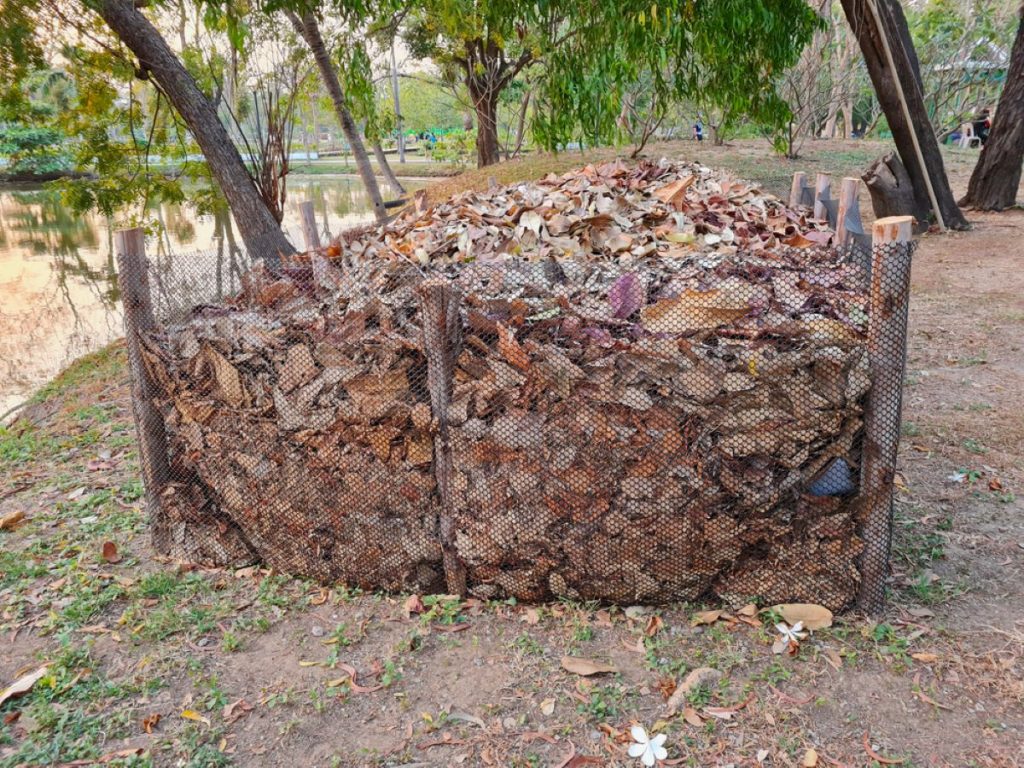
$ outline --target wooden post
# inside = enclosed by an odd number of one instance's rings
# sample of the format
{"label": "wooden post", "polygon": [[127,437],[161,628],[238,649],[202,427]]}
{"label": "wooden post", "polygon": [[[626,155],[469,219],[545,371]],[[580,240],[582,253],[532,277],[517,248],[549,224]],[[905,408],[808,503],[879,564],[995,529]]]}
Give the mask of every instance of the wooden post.
{"label": "wooden post", "polygon": [[807,176],[805,172],[795,172],[793,176],[789,201],[789,207],[794,210],[803,204],[803,192],[807,185]]}
{"label": "wooden post", "polygon": [[878,613],[884,606],[886,580],[889,568],[892,531],[892,494],[899,439],[903,381],[905,368],[911,263],[912,216],[881,218],[874,222],[869,324],[867,344],[871,385],[865,410],[859,517],[864,548],[860,558],[861,579],[857,602],[859,608],[869,614]]}
{"label": "wooden post", "polygon": [[446,583],[449,593],[465,597],[467,588],[466,569],[459,558],[455,546],[455,529],[454,525],[455,503],[452,487],[453,463],[449,432],[449,408],[454,385],[454,371],[461,347],[460,295],[453,285],[445,279],[431,278],[421,283],[417,289],[421,304],[425,355],[427,359],[427,380],[435,426],[434,443],[434,471],[441,503],[440,520],[440,534]]}
{"label": "wooden post", "polygon": [[140,335],[156,328],[148,279],[144,229],[138,228],[116,231],[114,239],[118,268],[118,277],[124,313],[124,324],[131,385],[132,407],[139,447],[139,459],[144,485],[147,511],[153,547],[160,553],[169,554],[171,547],[171,534],[169,521],[163,511],[160,501],[161,492],[170,475],[164,419],[153,401],[158,391],[149,375],[143,359]]}
{"label": "wooden post", "polygon": [[299,204],[302,228],[305,245],[307,251],[319,250],[321,246],[316,224],[314,205],[312,201],[304,201]]}
{"label": "wooden post", "polygon": [[855,219],[851,218],[850,223],[855,220],[859,225],[860,216],[858,200],[860,179],[847,177],[842,180],[838,207],[836,229],[836,246],[845,246],[850,238],[850,234],[847,229],[848,217],[856,217]]}
{"label": "wooden post", "polygon": [[829,174],[818,173],[816,179],[816,185],[814,198],[813,215],[814,219],[826,220],[828,215],[827,210],[822,200],[828,198],[830,194],[830,188],[831,182]]}

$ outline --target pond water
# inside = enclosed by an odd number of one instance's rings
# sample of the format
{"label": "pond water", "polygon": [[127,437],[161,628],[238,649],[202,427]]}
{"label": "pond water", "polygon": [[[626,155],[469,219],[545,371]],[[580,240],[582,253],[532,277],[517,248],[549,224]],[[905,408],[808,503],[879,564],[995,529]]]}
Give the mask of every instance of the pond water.
{"label": "pond water", "polygon": [[[73,360],[123,335],[112,243],[112,229],[103,217],[95,215],[78,216],[64,207],[57,192],[37,186],[0,186],[0,415],[21,402]],[[305,200],[314,201],[322,243],[329,235],[371,219],[366,194],[356,177],[289,177],[289,195],[283,226],[293,243],[302,244],[297,204]],[[227,213],[198,216],[188,206],[162,205],[151,212],[163,225],[164,233],[147,241],[147,254],[158,261],[164,274],[174,272],[176,256],[204,251],[238,252],[241,242]],[[411,191],[423,185],[413,182],[406,185]]]}

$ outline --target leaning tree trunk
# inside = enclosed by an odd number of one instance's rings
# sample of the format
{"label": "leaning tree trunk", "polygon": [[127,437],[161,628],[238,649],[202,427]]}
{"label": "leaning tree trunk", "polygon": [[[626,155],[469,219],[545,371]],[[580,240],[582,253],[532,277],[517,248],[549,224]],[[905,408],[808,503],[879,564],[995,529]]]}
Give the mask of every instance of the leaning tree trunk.
{"label": "leaning tree trunk", "polygon": [[251,176],[210,101],[203,93],[158,31],[138,9],[132,0],[100,0],[94,7],[110,28],[138,58],[141,70],[151,75],[185,122],[200,148],[218,185],[226,199],[250,256],[272,266],[279,266],[281,256],[294,253],[295,249],[285,236],[255,185]]}
{"label": "leaning tree trunk", "polygon": [[[846,16],[859,43],[879,102],[883,109],[900,156],[912,182],[919,209],[932,211],[926,179],[930,180],[941,215],[947,227],[954,229],[966,229],[968,225],[952,194],[937,141],[925,107],[917,58],[911,41],[905,16],[898,0],[874,0],[882,23],[881,30],[876,24],[869,5],[872,0],[841,0]],[[897,88],[901,84],[910,118],[908,123]],[[889,66],[885,48],[886,41],[891,51],[895,71]],[[915,133],[924,163],[919,162],[913,139]]]}
{"label": "leaning tree trunk", "polygon": [[397,195],[404,195],[406,191],[404,187],[394,173],[387,159],[387,157],[379,141],[375,141],[372,145],[373,152],[381,171],[387,183]]}
{"label": "leaning tree trunk", "polygon": [[342,130],[350,146],[358,171],[370,200],[377,221],[383,223],[388,217],[372,166],[355,122],[345,103],[344,92],[325,45],[316,18],[310,13],[305,13],[301,18],[294,12],[288,10],[287,15],[296,32],[306,41],[312,52],[323,82],[329,94]]}
{"label": "leaning tree trunk", "polygon": [[976,166],[971,176],[967,192],[959,204],[985,210],[1003,210],[1015,205],[1024,161],[1024,14],[1022,14],[1012,52],[1006,81],[999,100],[988,139],[982,149]]}

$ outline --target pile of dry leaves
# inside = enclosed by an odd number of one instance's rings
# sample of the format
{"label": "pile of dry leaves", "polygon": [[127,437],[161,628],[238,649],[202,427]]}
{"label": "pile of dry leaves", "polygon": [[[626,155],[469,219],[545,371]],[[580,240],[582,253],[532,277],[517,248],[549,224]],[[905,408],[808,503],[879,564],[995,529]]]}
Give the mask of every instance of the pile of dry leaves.
{"label": "pile of dry leaves", "polygon": [[274,275],[260,268],[247,275],[245,291],[224,306],[199,308],[187,321],[149,338],[147,362],[160,383],[176,467],[195,474],[225,527],[238,530],[252,553],[279,570],[376,587],[440,587],[439,500],[432,467],[434,430],[416,288],[425,276],[444,276],[460,288],[462,324],[450,416],[457,549],[476,595],[541,599],[554,595],[632,602],[757,595],[773,601],[806,600],[842,608],[856,591],[859,545],[852,506],[868,372],[864,341],[868,301],[858,269],[824,247],[832,233],[757,190],[704,167],[664,163],[609,164],[485,193],[466,193],[427,211],[409,212],[381,230],[363,231]]}

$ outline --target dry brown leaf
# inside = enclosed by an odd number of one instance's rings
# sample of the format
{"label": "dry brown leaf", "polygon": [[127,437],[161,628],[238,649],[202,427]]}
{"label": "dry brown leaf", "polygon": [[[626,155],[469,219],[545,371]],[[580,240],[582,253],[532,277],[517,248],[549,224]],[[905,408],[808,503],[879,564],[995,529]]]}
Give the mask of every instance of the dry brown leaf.
{"label": "dry brown leaf", "polygon": [[938,661],[939,657],[937,654],[929,652],[915,652],[910,654],[912,658],[923,663],[934,663]]}
{"label": "dry brown leaf", "polygon": [[888,758],[875,751],[871,744],[868,730],[863,733],[863,743],[865,751],[869,758],[883,765],[898,765],[906,762],[908,758]]}
{"label": "dry brown leaf", "polygon": [[582,676],[589,676],[601,674],[616,673],[618,670],[614,665],[590,659],[567,656],[562,656],[561,663],[562,668],[571,673]]}
{"label": "dry brown leaf", "polygon": [[25,519],[25,512],[21,510],[14,510],[16,511],[0,516],[0,530],[13,530],[17,525],[19,523]]}
{"label": "dry brown leaf", "polygon": [[502,324],[498,324],[497,328],[499,337],[498,344],[499,351],[507,362],[517,368],[524,371],[529,369],[531,363],[530,359],[516,339],[513,333]]}
{"label": "dry brown leaf", "polygon": [[723,612],[722,610],[707,610],[705,611],[700,611],[695,613],[691,623],[693,626],[704,625],[709,625],[714,623],[722,616]]}
{"label": "dry brown leaf", "polygon": [[160,713],[152,713],[144,717],[141,724],[144,732],[148,734],[152,734],[154,729],[160,721],[162,717]]}
{"label": "dry brown leaf", "polygon": [[660,188],[654,192],[654,197],[666,204],[672,205],[677,210],[682,210],[686,191],[695,182],[695,177],[691,175],[670,183]]}
{"label": "dry brown leaf", "polygon": [[49,668],[49,664],[45,664],[31,672],[24,674],[15,681],[0,692],[0,707],[9,699],[25,694],[30,691],[35,684],[37,682],[45,676]]}
{"label": "dry brown leaf", "polygon": [[815,748],[808,748],[805,753],[801,765],[802,768],[815,768],[818,766],[819,758]]}
{"label": "dry brown leaf", "polygon": [[122,556],[119,552],[116,544],[111,541],[105,541],[102,545],[102,556],[105,561],[112,564],[116,564],[122,560]]}
{"label": "dry brown leaf", "polygon": [[682,714],[683,719],[688,723],[701,728],[704,724],[704,720],[697,711],[697,710],[691,707],[686,707]]}
{"label": "dry brown leaf", "polygon": [[240,698],[222,707],[222,717],[225,723],[231,723],[241,718],[254,709],[253,705],[249,704],[244,698]]}
{"label": "dry brown leaf", "polygon": [[803,628],[809,630],[817,630],[826,628],[832,625],[833,613],[822,605],[807,603],[788,603],[773,606],[771,610],[778,613],[791,626],[799,622],[803,622]]}
{"label": "dry brown leaf", "polygon": [[696,291],[687,289],[680,297],[662,299],[641,310],[641,323],[645,329],[653,333],[680,334],[709,329],[728,324],[748,313],[751,309],[747,302],[738,297],[728,295],[714,289],[706,291]]}

